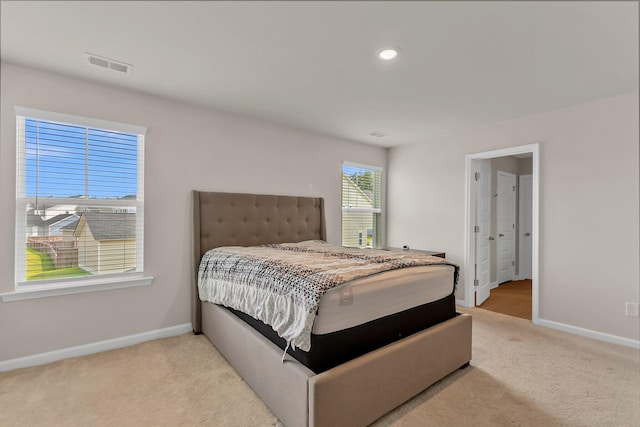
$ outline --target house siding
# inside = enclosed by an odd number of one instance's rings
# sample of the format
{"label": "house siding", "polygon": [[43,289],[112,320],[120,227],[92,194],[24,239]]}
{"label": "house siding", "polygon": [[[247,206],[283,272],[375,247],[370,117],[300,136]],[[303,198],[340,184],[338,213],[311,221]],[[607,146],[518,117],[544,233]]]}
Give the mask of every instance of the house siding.
{"label": "house siding", "polygon": [[99,242],[99,266],[98,273],[113,273],[124,272],[136,268],[136,242],[134,238],[129,240],[109,240]]}
{"label": "house siding", "polygon": [[[370,213],[350,213],[347,215],[343,214],[342,223],[342,233],[343,237],[342,242],[342,246],[359,247],[367,247],[367,230],[373,229],[373,215]],[[360,242],[359,233],[362,233],[362,240]]]}
{"label": "house siding", "polygon": [[78,240],[78,263],[79,267],[89,272],[96,273],[100,271],[100,246],[99,242],[95,241],[90,230],[86,225],[85,219],[81,219],[81,222],[78,226],[78,231],[75,233]]}

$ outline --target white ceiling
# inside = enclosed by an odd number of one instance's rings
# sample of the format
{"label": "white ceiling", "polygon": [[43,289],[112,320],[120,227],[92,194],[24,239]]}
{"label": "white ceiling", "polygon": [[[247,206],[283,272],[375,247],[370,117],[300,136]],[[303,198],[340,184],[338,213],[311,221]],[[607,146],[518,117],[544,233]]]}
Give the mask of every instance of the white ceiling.
{"label": "white ceiling", "polygon": [[[480,126],[638,89],[638,2],[555,2],[551,1],[507,2],[330,1],[326,2],[196,2],[1,1],[1,60],[236,113],[347,139],[385,146],[420,142]],[[85,51],[134,65],[131,73],[127,75],[88,65]],[[384,64],[375,58],[376,52],[391,45],[401,52],[395,61]],[[369,136],[373,131],[388,134],[384,137]]]}

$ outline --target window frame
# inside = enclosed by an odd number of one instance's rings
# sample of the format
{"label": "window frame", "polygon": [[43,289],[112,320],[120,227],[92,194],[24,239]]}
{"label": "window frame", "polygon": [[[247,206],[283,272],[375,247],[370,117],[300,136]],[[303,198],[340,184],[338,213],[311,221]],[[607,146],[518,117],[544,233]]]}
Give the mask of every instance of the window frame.
{"label": "window frame", "polygon": [[[380,187],[379,191],[380,203],[380,208],[362,208],[358,207],[354,208],[344,207],[343,204],[344,197],[342,183],[341,184],[341,245],[344,245],[343,225],[345,212],[379,214],[379,222],[378,226],[380,229],[376,231],[376,222],[374,217],[374,230],[373,234],[374,238],[374,245],[372,247],[375,249],[381,249],[385,247],[384,213],[384,167],[370,165],[347,161],[343,161],[341,167],[341,178],[345,167],[350,167],[369,170],[373,172],[380,172]],[[376,235],[379,236],[377,240]]]}
{"label": "window frame", "polygon": [[[15,214],[14,291],[0,295],[3,301],[9,301],[67,294],[146,285],[150,284],[153,277],[144,277],[144,150],[147,127],[114,122],[105,120],[16,106],[15,109],[16,121],[16,209]],[[26,281],[26,207],[36,202],[36,196],[27,196],[26,147],[26,138],[19,132],[25,128],[26,119],[31,119],[55,122],[63,124],[134,134],[138,135],[137,144],[137,196],[135,200],[108,199],[82,199],[47,197],[47,203],[69,204],[69,201],[80,201],[83,206],[104,206],[106,201],[109,206],[136,207],[136,213],[136,252],[136,271],[131,272],[98,274],[91,276],[73,277],[32,281]]]}

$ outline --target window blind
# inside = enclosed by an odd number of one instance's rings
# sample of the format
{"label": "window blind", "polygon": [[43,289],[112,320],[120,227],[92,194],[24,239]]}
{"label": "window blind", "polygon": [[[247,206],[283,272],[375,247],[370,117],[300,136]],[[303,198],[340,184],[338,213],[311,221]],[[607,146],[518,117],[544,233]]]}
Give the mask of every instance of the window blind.
{"label": "window blind", "polygon": [[16,278],[17,284],[43,284],[51,282],[80,280],[108,274],[141,273],[143,268],[143,213],[144,205],[143,182],[144,128],[28,109],[25,114],[17,114],[17,147]]}
{"label": "window blind", "polygon": [[382,207],[382,169],[370,166],[360,165],[344,162],[342,168],[342,246],[379,248],[382,244],[382,226],[381,221]]}

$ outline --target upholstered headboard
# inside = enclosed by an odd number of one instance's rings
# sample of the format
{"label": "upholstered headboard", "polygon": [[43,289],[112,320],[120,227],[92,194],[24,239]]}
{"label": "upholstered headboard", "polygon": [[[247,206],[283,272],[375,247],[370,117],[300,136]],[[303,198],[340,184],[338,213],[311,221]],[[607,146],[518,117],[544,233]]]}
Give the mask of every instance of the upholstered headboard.
{"label": "upholstered headboard", "polygon": [[202,192],[193,190],[193,250],[194,272],[192,283],[192,324],[195,333],[201,333],[201,308],[197,285],[197,273],[201,258],[208,250],[223,246],[252,246],[273,243],[298,242],[317,239],[326,240],[326,234],[323,198],[211,192]]}

